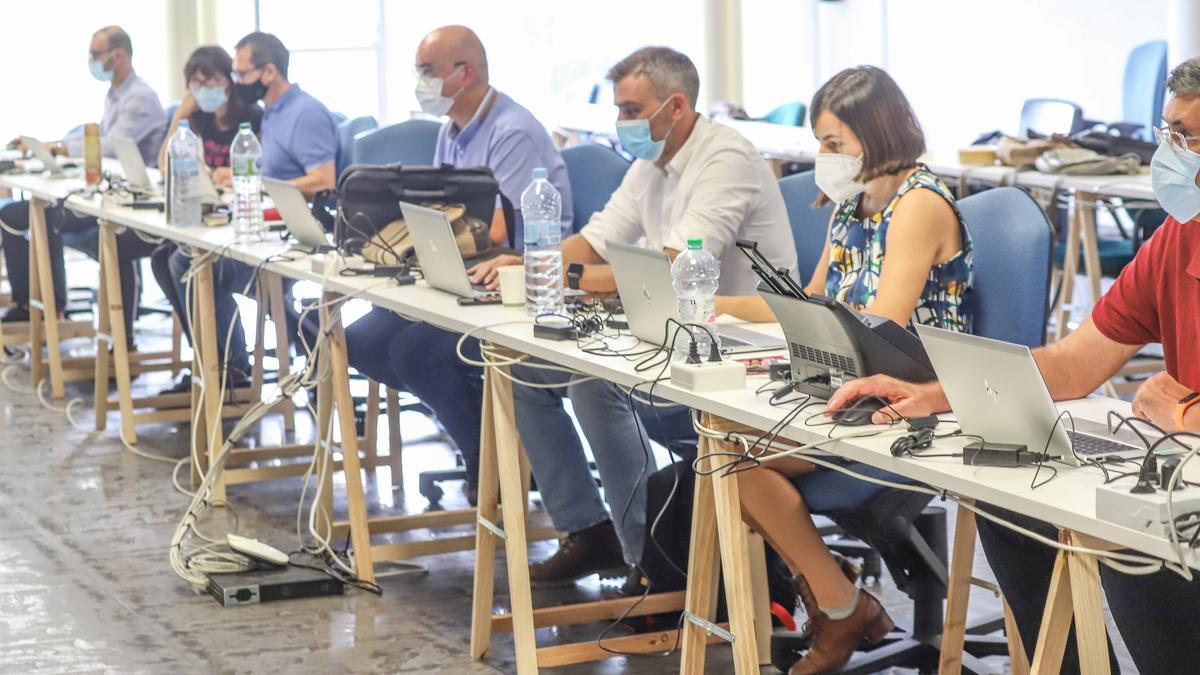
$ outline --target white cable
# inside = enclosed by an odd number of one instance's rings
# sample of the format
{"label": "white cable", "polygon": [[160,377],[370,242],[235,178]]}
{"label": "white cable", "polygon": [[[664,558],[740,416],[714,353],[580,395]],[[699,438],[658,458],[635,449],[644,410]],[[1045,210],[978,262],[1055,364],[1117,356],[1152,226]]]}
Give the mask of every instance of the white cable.
{"label": "white cable", "polygon": [[2,380],[6,387],[15,393],[26,394],[30,394],[34,393],[34,389],[32,385],[14,384],[10,378],[12,372],[19,368],[19,365],[8,365],[0,375],[0,380]]}

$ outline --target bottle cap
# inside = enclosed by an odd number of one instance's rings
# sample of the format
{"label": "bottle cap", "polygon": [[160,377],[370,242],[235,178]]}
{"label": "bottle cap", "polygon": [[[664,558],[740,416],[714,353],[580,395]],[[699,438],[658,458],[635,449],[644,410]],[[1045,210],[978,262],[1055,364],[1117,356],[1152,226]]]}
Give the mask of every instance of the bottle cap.
{"label": "bottle cap", "polygon": [[190,126],[189,121],[185,119],[178,122],[177,128],[182,129],[188,129]]}
{"label": "bottle cap", "polygon": [[701,250],[702,246],[702,238],[689,238],[687,241],[687,245],[689,250]]}
{"label": "bottle cap", "polygon": [[534,180],[544,180],[548,178],[548,169],[540,167],[533,169],[532,175]]}
{"label": "bottle cap", "polygon": [[250,122],[241,122],[239,125],[239,130],[252,130],[252,126]]}

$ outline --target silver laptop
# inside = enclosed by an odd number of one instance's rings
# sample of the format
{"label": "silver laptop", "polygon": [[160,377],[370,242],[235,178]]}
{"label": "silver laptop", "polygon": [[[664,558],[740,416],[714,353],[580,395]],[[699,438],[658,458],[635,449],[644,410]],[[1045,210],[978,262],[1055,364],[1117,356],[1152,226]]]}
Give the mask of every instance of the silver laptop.
{"label": "silver laptop", "polygon": [[1041,454],[1045,448],[1049,456],[1079,466],[1079,459],[1097,459],[1106,457],[1141,458],[1148,451],[1137,435],[1123,428],[1115,435],[1108,431],[1107,425],[1089,420],[1064,418],[1056,425],[1060,414],[1029,348],[1025,346],[919,325],[917,330],[963,433],[982,437],[989,442],[1023,444],[1031,454]]}
{"label": "silver laptop", "polygon": [[64,169],[46,146],[34,137],[28,136],[21,136],[22,143],[32,152],[34,157],[42,163],[49,178],[59,179],[79,177],[82,173],[78,168],[68,171]]}
{"label": "silver laptop", "polygon": [[151,181],[142,155],[137,143],[131,140],[122,138],[112,138],[111,142],[117,158],[122,167],[129,191],[139,195],[155,197],[160,197],[161,193],[156,185]]}
{"label": "silver laptop", "polygon": [[[608,260],[613,270],[619,293],[631,334],[644,341],[653,344],[661,344],[668,331],[666,324],[667,319],[679,320],[677,297],[672,284],[670,257],[665,252],[609,241],[607,245]],[[784,349],[786,345],[781,338],[734,326],[720,326],[718,330],[723,353],[742,353]]]}
{"label": "silver laptop", "polygon": [[298,187],[288,182],[263,178],[262,182],[264,190],[270,196],[281,216],[290,234],[303,246],[314,252],[331,249],[327,233],[319,221],[314,217],[306,199]]}
{"label": "silver laptop", "polygon": [[497,296],[496,292],[487,290],[485,286],[472,284],[470,280],[450,222],[445,212],[401,201],[400,206],[425,280],[431,287],[467,298],[488,298]]}

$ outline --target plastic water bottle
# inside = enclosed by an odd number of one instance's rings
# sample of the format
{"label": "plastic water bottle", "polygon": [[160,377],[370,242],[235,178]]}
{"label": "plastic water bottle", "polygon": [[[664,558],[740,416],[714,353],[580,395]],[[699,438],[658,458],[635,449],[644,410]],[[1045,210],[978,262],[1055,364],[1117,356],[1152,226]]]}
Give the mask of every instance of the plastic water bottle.
{"label": "plastic water bottle", "polygon": [[534,168],[533,173],[533,182],[521,195],[521,206],[524,228],[524,259],[526,298],[526,311],[531,316],[549,313],[561,314],[563,310],[563,271],[561,247],[561,195],[548,180],[548,171],[544,168]]}
{"label": "plastic water bottle", "polygon": [[261,202],[261,178],[260,171],[262,151],[261,146],[253,131],[250,123],[244,122],[239,125],[239,130],[233,141],[230,152],[232,180],[234,192],[233,217],[234,232],[238,241],[261,241],[264,237],[264,223]]}
{"label": "plastic water bottle", "polygon": [[170,173],[170,193],[169,198],[172,224],[184,227],[199,227],[202,221],[202,198],[199,174],[200,168],[199,139],[190,129],[187,120],[181,120],[168,146]]}
{"label": "plastic water bottle", "polygon": [[[681,321],[688,326],[696,343],[698,355],[702,361],[708,360],[713,340],[717,341],[716,346],[720,351],[720,339],[715,321],[715,297],[719,286],[720,265],[712,254],[702,248],[702,238],[687,239],[687,250],[678,255],[672,265],[672,284],[677,296],[678,308]],[[691,344],[681,332],[675,343],[676,355],[686,358]],[[706,327],[707,331],[690,323]]]}

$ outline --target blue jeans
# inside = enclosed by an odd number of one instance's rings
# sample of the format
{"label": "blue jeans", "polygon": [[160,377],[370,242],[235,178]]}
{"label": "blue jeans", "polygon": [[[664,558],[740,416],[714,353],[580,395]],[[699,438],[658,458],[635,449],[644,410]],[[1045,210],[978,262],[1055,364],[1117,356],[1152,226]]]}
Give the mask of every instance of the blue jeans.
{"label": "blue jeans", "polygon": [[[691,410],[684,407],[656,408],[636,401],[632,410],[627,393],[614,384],[598,380],[569,384],[576,375],[519,365],[512,368],[513,377],[526,382],[564,385],[554,389],[542,389],[513,384],[516,424],[540,492],[556,530],[574,533],[610,519],[610,514],[624,550],[626,561],[633,564],[641,562],[646,524],[646,479],[657,468],[652,454],[647,455],[648,436],[665,444],[696,438],[691,423]],[[568,398],[591,449],[604,487],[608,510],[593,479],[579,438],[561,399]]]}
{"label": "blue jeans", "polygon": [[[245,374],[250,374],[249,358],[245,334],[240,320],[234,321],[237,305],[232,294],[242,293],[253,276],[254,270],[245,264],[226,258],[221,258],[212,263],[217,347],[218,358],[230,368]],[[178,248],[170,256],[167,263],[174,294],[186,303],[186,286],[183,279],[191,264],[191,257]],[[190,318],[181,314],[181,323],[190,340]],[[228,336],[230,353],[226,358],[225,347]],[[252,296],[256,289],[252,285],[248,292]],[[281,360],[288,355],[280,355]]]}

